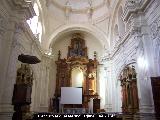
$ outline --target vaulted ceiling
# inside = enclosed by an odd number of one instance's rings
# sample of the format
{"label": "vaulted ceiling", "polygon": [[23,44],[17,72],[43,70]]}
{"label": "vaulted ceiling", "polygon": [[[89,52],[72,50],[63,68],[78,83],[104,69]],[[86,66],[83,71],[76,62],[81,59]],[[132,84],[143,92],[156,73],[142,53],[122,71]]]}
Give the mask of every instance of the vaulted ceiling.
{"label": "vaulted ceiling", "polygon": [[40,2],[39,3],[41,17],[43,29],[42,40],[42,46],[44,49],[48,49],[54,42],[57,38],[67,32],[73,32],[76,30],[80,31],[82,33],[86,33],[90,34],[95,38],[104,46],[104,43],[107,47],[109,45],[106,33],[110,14],[109,10],[110,4],[110,0],[45,0],[47,1],[40,0],[36,0]]}

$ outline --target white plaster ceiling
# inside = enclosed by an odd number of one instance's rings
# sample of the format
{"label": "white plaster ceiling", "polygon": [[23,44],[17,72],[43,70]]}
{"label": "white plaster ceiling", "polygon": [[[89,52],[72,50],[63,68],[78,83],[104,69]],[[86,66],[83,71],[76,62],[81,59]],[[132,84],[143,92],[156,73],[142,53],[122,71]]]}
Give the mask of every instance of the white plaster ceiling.
{"label": "white plaster ceiling", "polygon": [[[87,22],[91,20],[98,21],[104,19],[109,16],[108,9],[109,3],[108,1],[110,0],[50,0],[50,2],[48,3],[50,6],[51,13],[55,14],[56,17],[63,21],[66,21],[66,19],[69,19],[70,22],[77,22],[75,23]],[[69,6],[69,8],[71,9],[67,10]],[[68,18],[65,17],[68,16]]]}

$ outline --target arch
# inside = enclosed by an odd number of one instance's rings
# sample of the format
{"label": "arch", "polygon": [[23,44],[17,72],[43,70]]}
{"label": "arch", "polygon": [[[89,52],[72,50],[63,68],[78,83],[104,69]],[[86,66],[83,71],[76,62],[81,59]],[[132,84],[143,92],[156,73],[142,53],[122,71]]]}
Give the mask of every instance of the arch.
{"label": "arch", "polygon": [[103,47],[105,43],[105,45],[109,48],[109,44],[110,45],[108,40],[107,35],[100,30],[95,27],[90,25],[75,24],[71,24],[69,25],[65,25],[58,28],[50,37],[48,41],[48,43],[46,47],[46,49],[49,49],[54,43],[58,37],[64,34],[69,32],[80,31],[88,33],[92,35],[100,42]]}
{"label": "arch", "polygon": [[125,32],[125,25],[123,21],[121,15],[122,17],[123,11],[122,6],[120,6],[118,13],[118,21],[119,31],[119,35],[122,36]]}
{"label": "arch", "polygon": [[116,2],[114,7],[113,10],[112,15],[111,13],[110,21],[111,21],[109,26],[110,36],[110,42],[111,44],[114,38],[114,27],[116,23],[116,18],[118,17],[116,17],[118,9],[116,8],[119,8],[120,5],[122,0],[117,0],[119,1],[114,1]]}
{"label": "arch", "polygon": [[126,66],[135,65],[136,64],[136,60],[134,59],[133,59],[129,61],[128,62],[123,64],[120,68],[117,73],[117,77],[116,75],[117,80],[119,80],[120,75],[123,70]]}

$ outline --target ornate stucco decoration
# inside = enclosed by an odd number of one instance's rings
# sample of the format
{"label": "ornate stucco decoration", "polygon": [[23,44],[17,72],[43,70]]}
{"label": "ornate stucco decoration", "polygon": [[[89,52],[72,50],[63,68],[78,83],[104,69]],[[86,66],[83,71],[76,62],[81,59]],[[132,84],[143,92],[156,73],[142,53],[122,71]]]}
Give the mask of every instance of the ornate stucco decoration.
{"label": "ornate stucco decoration", "polygon": [[158,31],[158,25],[155,21],[151,26],[151,36],[154,40],[155,37],[157,37]]}
{"label": "ornate stucco decoration", "polygon": [[31,17],[35,16],[35,12],[33,8],[32,1],[33,0],[7,0],[13,10],[17,10],[18,12],[26,14],[25,15],[26,19],[33,18]]}
{"label": "ornate stucco decoration", "polygon": [[123,44],[133,36],[141,36],[141,35],[146,33],[147,31],[146,29],[142,29],[142,26],[145,26],[145,22],[143,18],[141,16],[141,19],[137,19],[139,15],[140,14],[135,14],[138,12],[142,13],[147,6],[149,4],[150,0],[130,0],[126,1],[123,14],[122,15],[122,19],[129,24],[127,24],[127,29],[124,35],[120,37],[120,38],[116,44],[116,48],[115,46],[112,51],[112,56],[111,54],[112,58],[116,53],[118,53],[119,50]]}
{"label": "ornate stucco decoration", "polygon": [[30,64],[21,64],[21,67],[17,70],[17,74],[16,83],[19,84],[27,84],[32,85],[33,83],[33,71],[31,71],[31,69],[29,65]]}
{"label": "ornate stucco decoration", "polygon": [[[72,11],[73,13],[82,14],[87,13],[89,6],[88,8],[84,7],[85,8],[78,8],[80,9],[76,8],[75,9],[72,5]],[[57,7],[58,8],[64,11],[65,11],[65,5],[63,5],[59,3],[55,0],[53,0],[49,2],[51,3]],[[99,10],[100,8],[105,6],[107,3],[103,3],[106,1],[102,2],[94,6],[93,7],[94,12],[95,10]]]}
{"label": "ornate stucco decoration", "polygon": [[140,11],[143,11],[151,0],[127,0],[125,4],[124,11],[122,17],[123,20],[126,21],[128,20],[129,16],[133,13]]}
{"label": "ornate stucco decoration", "polygon": [[5,29],[6,21],[3,16],[0,15],[0,36],[4,34]]}
{"label": "ornate stucco decoration", "polygon": [[[160,52],[160,18],[159,18],[156,20],[150,25],[151,37],[153,41],[153,46],[154,56],[154,60],[155,64],[157,64],[158,66],[160,59],[159,60]],[[158,69],[155,71],[160,71]]]}

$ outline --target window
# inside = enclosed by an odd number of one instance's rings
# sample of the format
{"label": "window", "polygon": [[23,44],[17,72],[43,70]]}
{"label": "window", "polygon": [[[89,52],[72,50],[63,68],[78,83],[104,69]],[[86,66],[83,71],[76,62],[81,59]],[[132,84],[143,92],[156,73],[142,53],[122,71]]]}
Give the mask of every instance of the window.
{"label": "window", "polygon": [[28,20],[27,21],[27,22],[30,27],[30,28],[37,39],[39,39],[40,43],[41,41],[42,31],[42,27],[41,22],[39,18],[40,18],[39,9],[37,3],[34,3],[34,9],[36,14],[37,15],[32,18]]}

